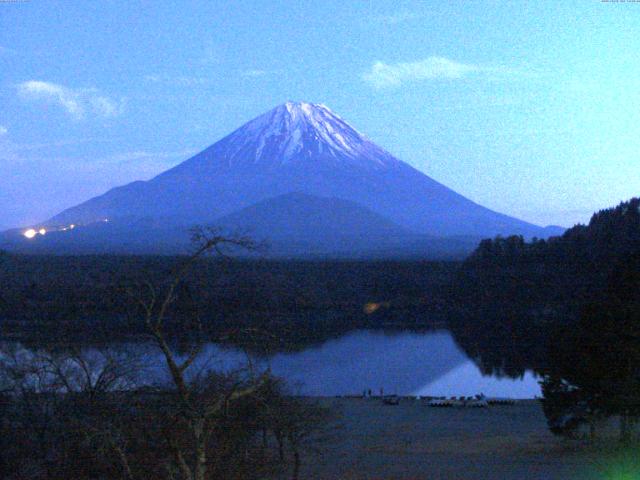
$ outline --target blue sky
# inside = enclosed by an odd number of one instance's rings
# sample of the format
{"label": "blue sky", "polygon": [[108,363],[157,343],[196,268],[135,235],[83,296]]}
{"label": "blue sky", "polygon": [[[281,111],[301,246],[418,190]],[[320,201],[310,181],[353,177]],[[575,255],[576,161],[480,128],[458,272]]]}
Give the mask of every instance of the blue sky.
{"label": "blue sky", "polygon": [[591,1],[485,2],[298,2],[185,2],[153,1],[52,2],[33,0],[21,2],[0,2],[0,227],[31,224],[115,186],[138,179],[147,179],[208,146],[249,119],[289,99],[323,103],[396,156],[478,203],[535,223],[570,225],[588,220],[590,213],[640,193],[640,4]]}

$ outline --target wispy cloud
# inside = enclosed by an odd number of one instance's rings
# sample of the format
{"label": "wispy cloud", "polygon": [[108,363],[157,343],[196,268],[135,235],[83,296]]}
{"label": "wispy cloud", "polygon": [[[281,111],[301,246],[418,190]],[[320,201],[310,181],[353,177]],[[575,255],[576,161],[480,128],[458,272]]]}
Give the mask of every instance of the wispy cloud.
{"label": "wispy cloud", "polygon": [[89,116],[108,118],[120,115],[124,109],[124,99],[116,101],[99,93],[96,88],[80,89],[74,89],[53,83],[39,80],[31,80],[20,83],[17,87],[18,93],[22,98],[33,101],[38,101],[60,106],[68,115],[77,120],[81,120]]}
{"label": "wispy cloud", "polygon": [[5,126],[1,125],[0,126],[0,136],[6,135],[8,133],[8,129]]}
{"label": "wispy cloud", "polygon": [[32,80],[24,82],[18,85],[18,92],[22,97],[34,100],[40,100],[59,104],[67,113],[76,118],[80,118],[84,116],[84,110],[80,102],[79,95],[72,90],[53,83]]}
{"label": "wispy cloud", "polygon": [[443,57],[432,56],[425,59],[414,62],[404,62],[392,64],[388,64],[380,61],[375,62],[369,71],[363,74],[363,79],[375,88],[396,87],[406,82],[434,79],[458,79],[477,72],[491,70],[477,65],[460,63]]}

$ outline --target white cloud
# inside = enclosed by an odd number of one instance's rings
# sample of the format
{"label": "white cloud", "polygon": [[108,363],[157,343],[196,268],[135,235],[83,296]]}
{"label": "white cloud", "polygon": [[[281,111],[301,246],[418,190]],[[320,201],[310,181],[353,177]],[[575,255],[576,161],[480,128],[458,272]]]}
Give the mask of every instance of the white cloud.
{"label": "white cloud", "polygon": [[393,87],[398,86],[405,82],[433,79],[458,79],[472,73],[490,70],[476,65],[460,63],[443,57],[432,56],[423,60],[412,62],[389,64],[379,61],[375,62],[369,71],[363,74],[363,79],[375,88]]}
{"label": "white cloud", "polygon": [[5,126],[1,125],[0,126],[0,136],[5,135],[8,133],[8,129]]}
{"label": "white cloud", "polygon": [[18,85],[18,92],[22,97],[37,100],[41,100],[56,103],[62,106],[72,117],[80,118],[84,116],[84,110],[79,101],[79,95],[71,90],[58,85],[42,81],[37,81],[33,80],[24,82]]}
{"label": "white cloud", "polygon": [[92,107],[96,114],[103,117],[113,117],[118,115],[123,107],[123,103],[117,104],[108,98],[101,96],[91,97],[89,101]]}
{"label": "white cloud", "polygon": [[123,112],[124,100],[117,101],[99,94],[96,89],[73,89],[49,82],[36,80],[30,80],[17,85],[18,92],[21,97],[28,100],[44,102],[60,106],[68,114],[76,120],[84,119],[89,115],[106,118],[115,117]]}

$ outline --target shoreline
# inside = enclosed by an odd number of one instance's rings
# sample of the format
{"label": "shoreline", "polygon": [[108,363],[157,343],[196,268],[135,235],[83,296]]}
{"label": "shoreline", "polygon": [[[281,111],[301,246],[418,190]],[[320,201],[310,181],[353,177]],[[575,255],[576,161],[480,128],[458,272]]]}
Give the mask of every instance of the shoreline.
{"label": "shoreline", "polygon": [[572,441],[553,436],[548,430],[539,400],[532,399],[516,401],[513,405],[493,406],[486,408],[430,408],[426,402],[401,399],[399,405],[385,405],[378,398],[316,397],[321,405],[328,407],[338,415],[328,441],[319,444],[319,453],[304,459],[300,478],[327,479],[441,479],[474,480],[480,478],[490,480],[595,480],[600,478],[610,456],[605,447],[589,445],[580,440]]}

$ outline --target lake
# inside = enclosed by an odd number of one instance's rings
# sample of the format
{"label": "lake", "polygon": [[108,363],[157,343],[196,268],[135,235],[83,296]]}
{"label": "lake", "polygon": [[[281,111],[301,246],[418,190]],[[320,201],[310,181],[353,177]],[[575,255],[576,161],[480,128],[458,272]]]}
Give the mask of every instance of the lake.
{"label": "lake", "polygon": [[[467,396],[483,393],[488,396],[501,396],[515,398],[533,398],[541,394],[537,378],[529,371],[521,378],[513,379],[482,375],[479,369],[457,345],[451,334],[445,330],[425,333],[406,332],[392,333],[378,331],[355,331],[298,352],[290,353],[280,353],[261,359],[252,358],[261,366],[270,366],[275,375],[285,378],[295,393],[312,396],[361,394],[370,389],[374,395],[382,390],[384,394],[445,396]],[[197,368],[233,369],[246,363],[247,355],[240,351],[208,344]]]}
{"label": "lake", "polygon": [[[392,333],[374,330],[357,330],[296,352],[280,353],[259,357],[240,350],[212,343],[207,344],[189,370],[193,376],[211,370],[232,371],[246,366],[249,360],[260,370],[270,367],[273,374],[285,379],[292,393],[313,396],[359,395],[370,390],[373,395],[386,394],[437,396],[470,396],[481,393],[490,396],[517,398],[534,398],[542,393],[534,375],[528,372],[519,378],[484,376],[474,362],[459,348],[451,334],[445,330],[416,333],[405,331]],[[169,380],[162,355],[154,345],[147,343],[127,343],[111,344],[112,349],[133,352],[142,359],[136,381],[139,384],[163,383]],[[84,347],[85,355],[93,366],[99,366],[105,360],[96,347]],[[34,352],[20,348],[26,358]]]}

